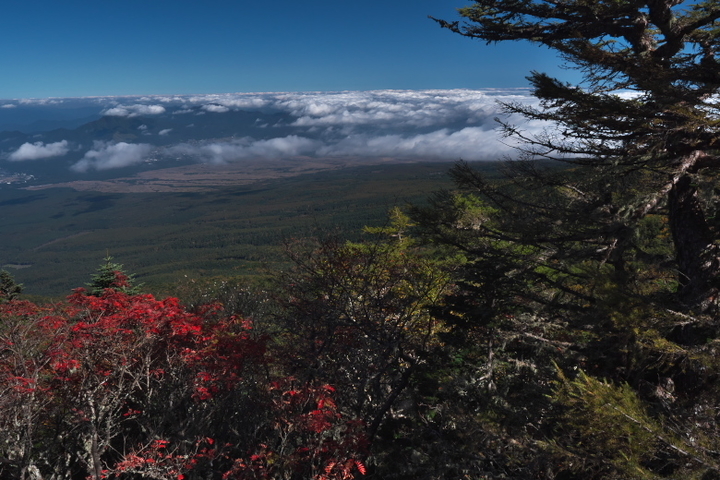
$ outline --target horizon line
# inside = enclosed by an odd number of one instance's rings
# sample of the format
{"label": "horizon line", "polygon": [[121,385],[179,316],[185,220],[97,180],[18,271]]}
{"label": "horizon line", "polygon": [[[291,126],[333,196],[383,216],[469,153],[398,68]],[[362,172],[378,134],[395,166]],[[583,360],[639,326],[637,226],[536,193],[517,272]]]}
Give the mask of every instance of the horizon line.
{"label": "horizon line", "polygon": [[455,92],[463,91],[474,92],[497,91],[530,91],[533,87],[483,87],[475,88],[459,87],[457,88],[430,88],[414,89],[410,88],[404,89],[393,88],[377,89],[359,89],[355,90],[351,89],[339,90],[288,90],[268,91],[234,92],[190,93],[171,93],[102,95],[70,96],[24,97],[0,97],[0,102],[27,102],[61,100],[72,100],[95,99],[151,97],[184,97],[199,96],[222,95],[268,95],[291,94],[334,94],[356,92]]}

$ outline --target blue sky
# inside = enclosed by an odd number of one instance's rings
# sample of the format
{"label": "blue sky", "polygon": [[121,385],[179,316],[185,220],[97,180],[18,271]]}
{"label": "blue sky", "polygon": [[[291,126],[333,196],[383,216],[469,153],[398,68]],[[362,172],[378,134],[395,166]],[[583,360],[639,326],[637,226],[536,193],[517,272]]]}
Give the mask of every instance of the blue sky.
{"label": "blue sky", "polygon": [[471,2],[460,0],[427,0],[305,1],[139,0],[27,0],[3,4],[4,21],[0,34],[0,62],[4,68],[0,87],[0,99],[90,96],[246,92],[375,90],[382,89],[442,89],[528,86],[525,77],[532,69],[562,76],[568,73],[556,67],[560,62],[554,54],[535,46],[521,44],[489,45],[454,35],[428,19],[428,15],[457,21],[456,9]]}

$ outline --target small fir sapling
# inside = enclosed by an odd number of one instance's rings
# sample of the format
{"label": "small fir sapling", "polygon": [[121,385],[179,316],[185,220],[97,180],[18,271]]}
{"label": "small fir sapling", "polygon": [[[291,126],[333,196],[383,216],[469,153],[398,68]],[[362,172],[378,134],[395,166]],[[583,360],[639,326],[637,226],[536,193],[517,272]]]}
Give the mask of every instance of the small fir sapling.
{"label": "small fir sapling", "polygon": [[87,284],[87,295],[102,296],[106,289],[111,289],[131,295],[135,295],[139,294],[143,285],[134,285],[134,275],[129,275],[124,272],[123,265],[113,262],[113,257],[107,255],[103,263],[92,277],[91,282]]}

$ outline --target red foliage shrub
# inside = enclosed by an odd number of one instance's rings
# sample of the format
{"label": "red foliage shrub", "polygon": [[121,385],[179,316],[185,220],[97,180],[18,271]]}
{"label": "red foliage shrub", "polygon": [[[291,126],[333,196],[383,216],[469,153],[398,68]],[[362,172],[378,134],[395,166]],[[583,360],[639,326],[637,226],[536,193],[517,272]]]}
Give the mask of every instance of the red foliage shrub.
{"label": "red foliage shrub", "polygon": [[[0,465],[0,476],[10,475],[18,478],[31,469],[57,477],[182,479],[194,472],[204,471],[227,478],[276,478],[301,474],[306,478],[350,480],[356,472],[365,473],[361,459],[366,451],[362,424],[346,420],[334,402],[332,386],[293,385],[293,380],[271,381],[268,372],[277,371],[265,354],[266,339],[254,334],[250,321],[234,316],[225,317],[217,306],[198,314],[189,312],[174,298],[159,300],[150,295],[132,295],[107,288],[101,296],[88,295],[78,288],[63,305],[40,307],[29,302],[13,301],[0,305],[0,423],[5,439],[0,441],[0,456],[8,460]],[[253,428],[236,428],[229,422],[241,420]]]}

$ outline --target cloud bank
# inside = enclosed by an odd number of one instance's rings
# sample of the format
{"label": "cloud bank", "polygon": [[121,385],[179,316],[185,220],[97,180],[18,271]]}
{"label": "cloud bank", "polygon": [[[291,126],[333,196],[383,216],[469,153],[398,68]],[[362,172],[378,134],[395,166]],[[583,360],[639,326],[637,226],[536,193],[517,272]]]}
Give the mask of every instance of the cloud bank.
{"label": "cloud bank", "polygon": [[104,170],[127,167],[141,163],[147,159],[153,149],[152,145],[144,144],[132,144],[124,142],[112,143],[95,142],[93,149],[86,152],[83,158],[71,166],[72,170],[82,173],[91,170]]}
{"label": "cloud bank", "polygon": [[[72,168],[78,172],[119,168],[146,161],[151,152],[158,158],[192,157],[195,161],[209,163],[228,163],[253,158],[282,158],[311,156],[388,157],[401,159],[464,160],[494,160],[517,154],[513,140],[502,138],[498,129],[497,117],[517,125],[528,134],[538,133],[551,125],[504,116],[502,104],[538,104],[527,89],[497,89],[463,90],[393,90],[326,92],[295,92],[109,97],[96,97],[80,99],[53,99],[56,103],[95,105],[101,115],[127,118],[143,117],[142,125],[135,128],[147,143],[96,143]],[[58,143],[48,144],[26,144],[9,156],[14,160],[44,158],[67,153],[67,144]],[[225,131],[215,139],[200,132],[218,131],[218,125],[230,125],[230,118],[251,118],[243,129]],[[13,100],[19,106],[33,101]],[[258,119],[252,123],[254,113]]]}
{"label": "cloud bank", "polygon": [[[384,157],[451,160],[491,160],[514,155],[513,141],[500,138],[496,118],[503,115],[501,103],[516,103],[535,104],[536,100],[524,89],[488,89],[484,90],[446,90],[284,93],[205,95],[182,97],[146,97],[145,101],[165,104],[168,111],[183,114],[194,108],[202,112],[224,113],[228,111],[251,110],[269,113],[278,112],[289,116],[288,124],[280,126],[296,129],[297,134],[266,140],[243,139],[230,142],[206,142],[201,145],[184,144],[168,151],[173,154],[195,155],[201,162],[224,163],[254,157],[268,158],[298,155]],[[538,131],[548,126],[537,123],[529,124],[519,118],[509,119],[524,125],[526,132]],[[271,131],[280,125],[266,125]]]}
{"label": "cloud bank", "polygon": [[250,138],[239,139],[226,142],[210,142],[198,145],[190,144],[182,144],[168,148],[165,153],[172,156],[194,156],[205,163],[218,164],[223,164],[250,158],[264,158],[268,159],[294,157],[304,155],[310,155],[317,152],[322,146],[320,142],[310,139],[292,135],[287,137],[264,140],[254,140]]}
{"label": "cloud bank", "polygon": [[161,105],[155,105],[133,104],[135,105],[121,106],[116,106],[102,111],[102,114],[107,116],[130,117],[149,115],[159,115],[165,113],[165,108]]}
{"label": "cloud bank", "polygon": [[29,142],[23,144],[16,150],[8,155],[8,160],[13,161],[19,161],[36,160],[66,155],[69,151],[68,142],[65,140],[61,140],[63,141],[46,144],[42,142],[29,143]]}
{"label": "cloud bank", "polygon": [[143,97],[143,101],[161,104],[180,113],[194,106],[208,112],[224,112],[232,110],[252,110],[285,112],[295,117],[294,125],[300,127],[321,127],[352,128],[360,126],[391,126],[395,128],[428,128],[451,124],[476,125],[490,123],[499,112],[498,102],[536,103],[527,89],[486,89],[482,90],[431,90],[413,91],[391,90],[373,91],[265,93],[181,96],[167,97]]}
{"label": "cloud bank", "polygon": [[[512,141],[503,140],[498,133],[496,118],[503,115],[501,103],[537,104],[526,89],[487,89],[483,90],[447,90],[283,93],[205,95],[164,97],[145,97],[144,101],[164,104],[169,112],[183,114],[191,111],[221,113],[230,111],[249,110],[269,113],[278,112],[289,116],[288,124],[283,126],[297,129],[293,136],[277,137],[274,141],[245,139],[241,141],[216,143],[208,142],[202,145],[184,145],[173,151],[197,156],[201,160],[215,163],[241,160],[252,156],[267,157],[297,154],[328,156],[371,156],[414,158],[486,160],[514,154]],[[524,124],[526,131],[539,131],[548,125]],[[290,146],[299,148],[272,148],[277,145]],[[522,118],[509,119],[523,125]],[[279,125],[266,125],[271,130]]]}
{"label": "cloud bank", "polygon": [[453,159],[493,160],[509,153],[509,147],[505,144],[498,142],[496,132],[479,127],[468,127],[458,131],[443,129],[424,134],[410,136],[394,135],[375,136],[363,135],[349,136],[337,143],[325,146],[318,151],[319,155],[341,156],[345,155],[371,157],[401,157]]}

